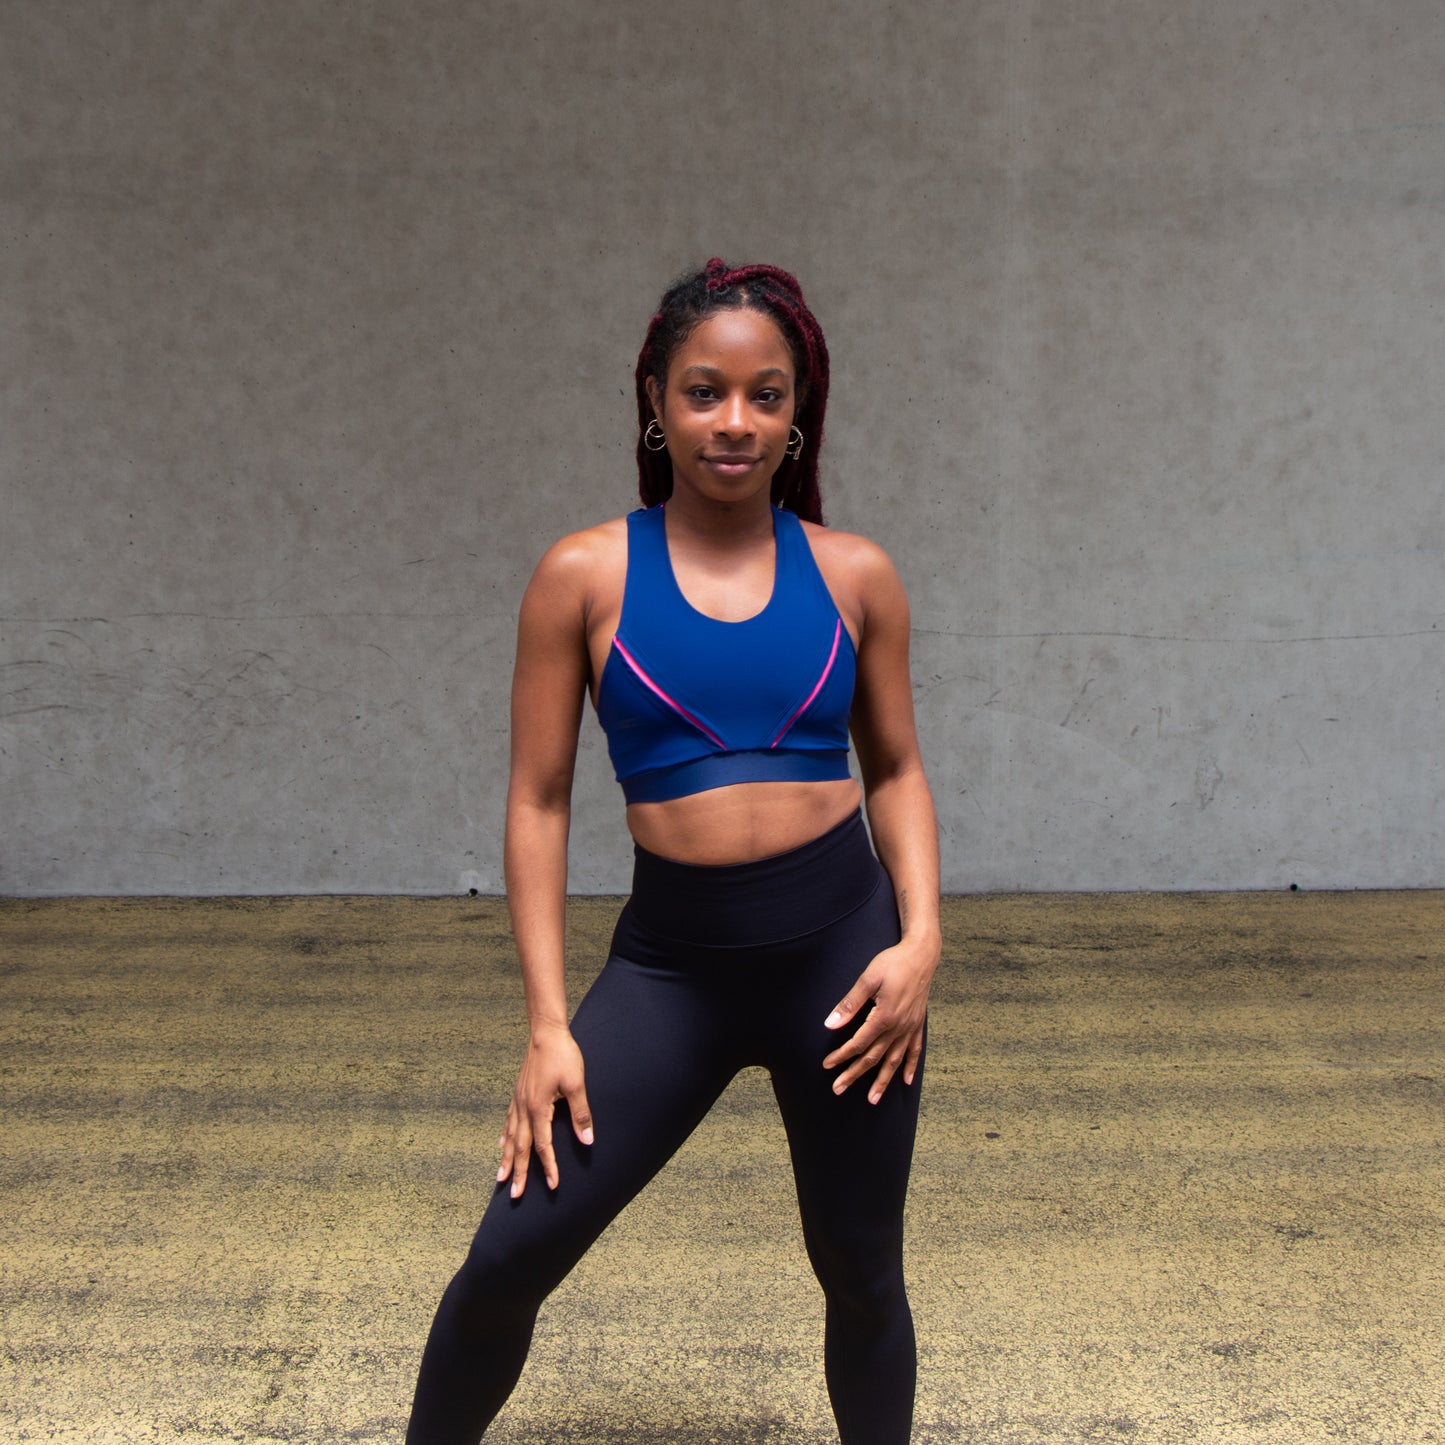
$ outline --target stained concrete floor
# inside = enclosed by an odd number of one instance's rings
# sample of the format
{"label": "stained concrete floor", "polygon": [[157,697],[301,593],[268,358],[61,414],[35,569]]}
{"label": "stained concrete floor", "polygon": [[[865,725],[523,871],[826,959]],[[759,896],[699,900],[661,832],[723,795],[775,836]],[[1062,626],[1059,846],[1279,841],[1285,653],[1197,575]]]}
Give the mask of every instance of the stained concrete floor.
{"label": "stained concrete floor", "polygon": [[[1011,1445],[1445,1441],[1445,893],[1327,895],[996,897],[949,900],[910,1213],[909,1267],[923,1364],[914,1441]],[[0,1439],[93,1442],[398,1441],[428,1317],[491,1187],[497,1131],[524,1034],[503,906],[494,900],[13,900],[0,903],[0,1305]],[[783,1138],[763,1077],[749,1073],[549,1303],[523,1383],[489,1439],[622,1445],[814,1445],[834,1438],[820,1376],[821,1309],[795,1223]],[[616,904],[594,899],[573,907],[574,995],[601,957]]]}

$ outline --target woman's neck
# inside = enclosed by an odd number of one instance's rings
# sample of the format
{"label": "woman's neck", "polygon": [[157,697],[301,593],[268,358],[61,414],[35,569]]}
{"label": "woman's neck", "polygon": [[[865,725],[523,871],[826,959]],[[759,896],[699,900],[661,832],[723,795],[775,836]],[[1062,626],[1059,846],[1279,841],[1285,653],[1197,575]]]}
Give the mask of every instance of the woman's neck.
{"label": "woman's neck", "polygon": [[676,490],[666,504],[668,533],[674,537],[694,538],[722,545],[754,544],[773,535],[772,507],[766,492],[734,502],[719,502]]}

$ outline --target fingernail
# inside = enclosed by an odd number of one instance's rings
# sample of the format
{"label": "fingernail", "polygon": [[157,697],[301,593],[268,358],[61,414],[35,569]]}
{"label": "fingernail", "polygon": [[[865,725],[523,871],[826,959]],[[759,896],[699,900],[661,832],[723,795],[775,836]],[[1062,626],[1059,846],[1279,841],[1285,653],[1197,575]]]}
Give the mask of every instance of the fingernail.
{"label": "fingernail", "polygon": [[875,1094],[870,1094],[869,1099],[870,1104],[874,1105],[878,1104],[881,1098],[881,1094],[873,1093]]}
{"label": "fingernail", "polygon": [[505,1181],[506,1177],[506,1171],[504,1166],[498,1167],[497,1178],[497,1182],[500,1183]]}
{"label": "fingernail", "polygon": [[594,1132],[591,1126],[585,1128],[581,1131],[580,1138],[583,1143],[590,1146],[594,1141]]}
{"label": "fingernail", "polygon": [[840,1095],[845,1091],[846,1085],[839,1081],[834,1084],[833,1091],[835,1094]]}
{"label": "fingernail", "polygon": [[838,1010],[834,1010],[825,1021],[825,1028],[836,1028],[842,1021],[842,1015]]}
{"label": "fingernail", "polygon": [[510,1194],[512,1198],[517,1198],[520,1194],[520,1185],[515,1181],[511,1187]]}

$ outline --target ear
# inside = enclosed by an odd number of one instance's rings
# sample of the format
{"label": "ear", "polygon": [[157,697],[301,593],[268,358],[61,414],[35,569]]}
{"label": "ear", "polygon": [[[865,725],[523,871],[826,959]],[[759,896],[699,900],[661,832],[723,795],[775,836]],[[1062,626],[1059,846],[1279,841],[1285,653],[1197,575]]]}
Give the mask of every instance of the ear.
{"label": "ear", "polygon": [[663,389],[655,377],[648,377],[645,383],[647,394],[655,415],[660,424],[663,412]]}

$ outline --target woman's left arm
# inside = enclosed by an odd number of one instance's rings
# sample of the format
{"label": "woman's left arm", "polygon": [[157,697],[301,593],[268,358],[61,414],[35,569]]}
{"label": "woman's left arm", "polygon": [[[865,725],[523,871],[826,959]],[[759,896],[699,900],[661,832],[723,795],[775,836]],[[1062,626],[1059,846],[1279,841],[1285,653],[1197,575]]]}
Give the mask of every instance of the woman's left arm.
{"label": "woman's left arm", "polygon": [[936,813],[917,744],[909,666],[909,609],[903,586],[887,554],[861,539],[848,539],[858,548],[852,560],[861,612],[857,678],[851,728],[861,770],[868,818],[875,849],[893,884],[902,930],[901,942],[877,954],[825,1023],[829,1029],[845,1029],[872,1002],[855,1031],[822,1061],[827,1069],[842,1067],[833,1087],[839,1094],[876,1067],[867,1097],[876,1104],[901,1066],[905,1084],[912,1085],[922,1051],[928,995],[941,950],[939,915],[939,864]]}

